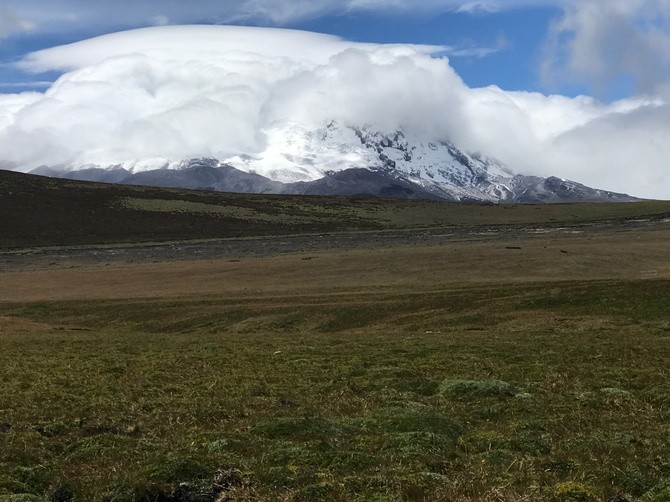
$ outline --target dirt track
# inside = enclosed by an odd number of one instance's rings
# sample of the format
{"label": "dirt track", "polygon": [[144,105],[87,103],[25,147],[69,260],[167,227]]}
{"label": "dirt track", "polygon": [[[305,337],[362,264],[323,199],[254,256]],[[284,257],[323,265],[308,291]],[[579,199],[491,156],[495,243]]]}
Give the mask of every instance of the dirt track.
{"label": "dirt track", "polygon": [[670,220],[644,220],[589,223],[585,224],[542,226],[524,226],[452,227],[441,229],[377,232],[364,232],[243,238],[124,245],[50,247],[0,251],[0,272],[20,271],[100,265],[168,262],[189,260],[238,260],[301,253],[319,253],[331,251],[358,250],[415,246],[443,246],[459,242],[476,241],[498,242],[532,238],[543,239],[548,243],[561,236],[580,235],[598,236],[613,235],[630,232],[667,231],[670,240]]}
{"label": "dirt track", "polygon": [[182,295],[217,295],[227,297],[262,295],[324,295],[349,292],[432,290],[464,284],[487,284],[574,280],[645,279],[670,279],[670,222],[637,222],[564,227],[490,228],[471,230],[460,228],[452,231],[368,233],[244,239],[101,248],[39,249],[0,253],[0,302],[108,298],[174,297]]}

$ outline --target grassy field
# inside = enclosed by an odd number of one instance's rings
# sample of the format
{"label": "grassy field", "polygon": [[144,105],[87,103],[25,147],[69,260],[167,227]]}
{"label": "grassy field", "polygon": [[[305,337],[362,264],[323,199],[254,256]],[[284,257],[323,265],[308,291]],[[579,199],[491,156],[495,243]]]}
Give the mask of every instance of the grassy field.
{"label": "grassy field", "polygon": [[[345,215],[379,204],[396,215],[375,220],[366,227],[410,228],[425,208],[427,226],[473,226],[474,230],[436,244],[397,244],[359,249],[339,247],[257,257],[145,262],[75,262],[65,249],[54,251],[55,260],[0,272],[0,501],[222,501],[226,500],[459,501],[670,501],[670,222],[662,222],[669,205],[525,207],[391,205],[389,201],[312,200],[315,205],[341,204]],[[128,210],[172,216],[168,192],[156,192],[154,197],[123,195]],[[561,231],[490,234],[477,226],[501,223],[551,225],[557,220],[568,226]],[[182,214],[201,215],[203,199],[219,194],[174,194]],[[577,222],[638,218],[650,219],[645,225],[572,226],[570,213]],[[230,218],[229,209],[205,208],[212,218]],[[231,208],[236,217],[259,220],[256,214]],[[296,228],[306,232],[313,229],[298,218]],[[350,239],[367,239],[359,227]]]}
{"label": "grassy field", "polygon": [[6,500],[33,500],[8,495],[26,493],[55,500],[370,500],[627,500],[647,494],[648,500],[667,500],[670,484],[670,350],[669,281],[598,281],[488,286],[410,293],[400,292],[237,298],[215,296],[162,299],[61,301],[1,305],[0,490]]}

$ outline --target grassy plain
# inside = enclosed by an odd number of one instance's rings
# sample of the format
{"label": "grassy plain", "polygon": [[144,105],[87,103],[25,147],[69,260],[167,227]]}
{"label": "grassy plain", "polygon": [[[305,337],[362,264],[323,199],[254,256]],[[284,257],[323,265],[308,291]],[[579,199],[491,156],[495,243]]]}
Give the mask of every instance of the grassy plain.
{"label": "grassy plain", "polygon": [[[556,207],[552,209],[468,207],[473,213],[491,211],[486,224],[434,222],[434,228],[466,227],[470,230],[434,243],[405,243],[354,248],[345,244],[257,257],[160,260],[160,248],[151,262],[73,262],[62,247],[33,262],[28,249],[0,254],[0,260],[25,256],[26,263],[0,273],[0,501],[65,500],[146,501],[229,500],[481,500],[620,501],[670,500],[670,223],[660,217],[670,209],[666,202],[645,206]],[[535,215],[543,211],[579,215],[579,224],[556,229],[548,214],[531,222],[533,229],[490,234],[488,225],[507,214]],[[389,219],[399,228],[409,228],[413,217],[403,214]],[[617,211],[621,222],[583,227],[580,223],[610,219]],[[352,232],[347,238],[369,240],[367,232]],[[269,241],[251,239],[247,245],[264,247]],[[343,200],[323,200],[321,204],[351,204]],[[195,212],[202,206],[179,203]],[[99,253],[93,246],[77,252]],[[625,222],[646,217],[647,223]]]}

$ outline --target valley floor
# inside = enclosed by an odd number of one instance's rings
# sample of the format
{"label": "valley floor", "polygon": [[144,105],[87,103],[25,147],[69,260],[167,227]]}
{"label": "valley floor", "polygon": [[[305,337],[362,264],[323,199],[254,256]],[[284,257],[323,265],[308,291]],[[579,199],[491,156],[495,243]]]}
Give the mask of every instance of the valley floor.
{"label": "valley floor", "polygon": [[18,249],[0,252],[0,500],[327,500],[530,500],[583,501],[668,500],[670,487],[670,221],[646,220],[614,223],[349,233],[132,245]]}

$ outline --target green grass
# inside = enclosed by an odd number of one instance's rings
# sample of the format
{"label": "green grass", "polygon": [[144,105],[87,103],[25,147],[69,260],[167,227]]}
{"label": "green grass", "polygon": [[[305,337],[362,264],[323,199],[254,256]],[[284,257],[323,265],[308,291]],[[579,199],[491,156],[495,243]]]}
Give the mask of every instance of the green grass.
{"label": "green grass", "polygon": [[[652,278],[667,277],[666,227],[659,222],[651,226],[611,226],[576,237],[540,237],[522,232],[471,242],[465,236],[439,248],[394,248],[347,255],[317,251],[280,260],[236,260],[235,266],[221,262],[111,268],[94,266],[79,272],[55,261],[56,275],[9,270],[3,298],[15,301],[0,304],[0,502],[88,500],[103,501],[324,500],[363,501],[436,500],[670,501],[670,308],[670,281]],[[348,238],[366,239],[367,232],[426,229],[436,234],[470,226],[475,234],[493,225],[553,226],[642,218],[662,220],[670,215],[668,202],[539,206],[494,206],[352,198],[249,196],[90,184],[0,173],[0,247],[59,245],[66,261],[71,245],[153,242],[350,231]],[[36,301],[65,290],[84,301]]]}
{"label": "green grass", "polygon": [[337,304],[310,297],[233,299],[220,297],[0,304],[0,320],[13,319],[12,330],[0,330],[0,500],[208,500],[227,496],[237,500],[605,500],[619,497],[667,500],[670,474],[670,388],[667,377],[670,358],[670,281],[612,281],[486,286],[420,293],[385,292],[363,302],[355,292],[339,297]]}

